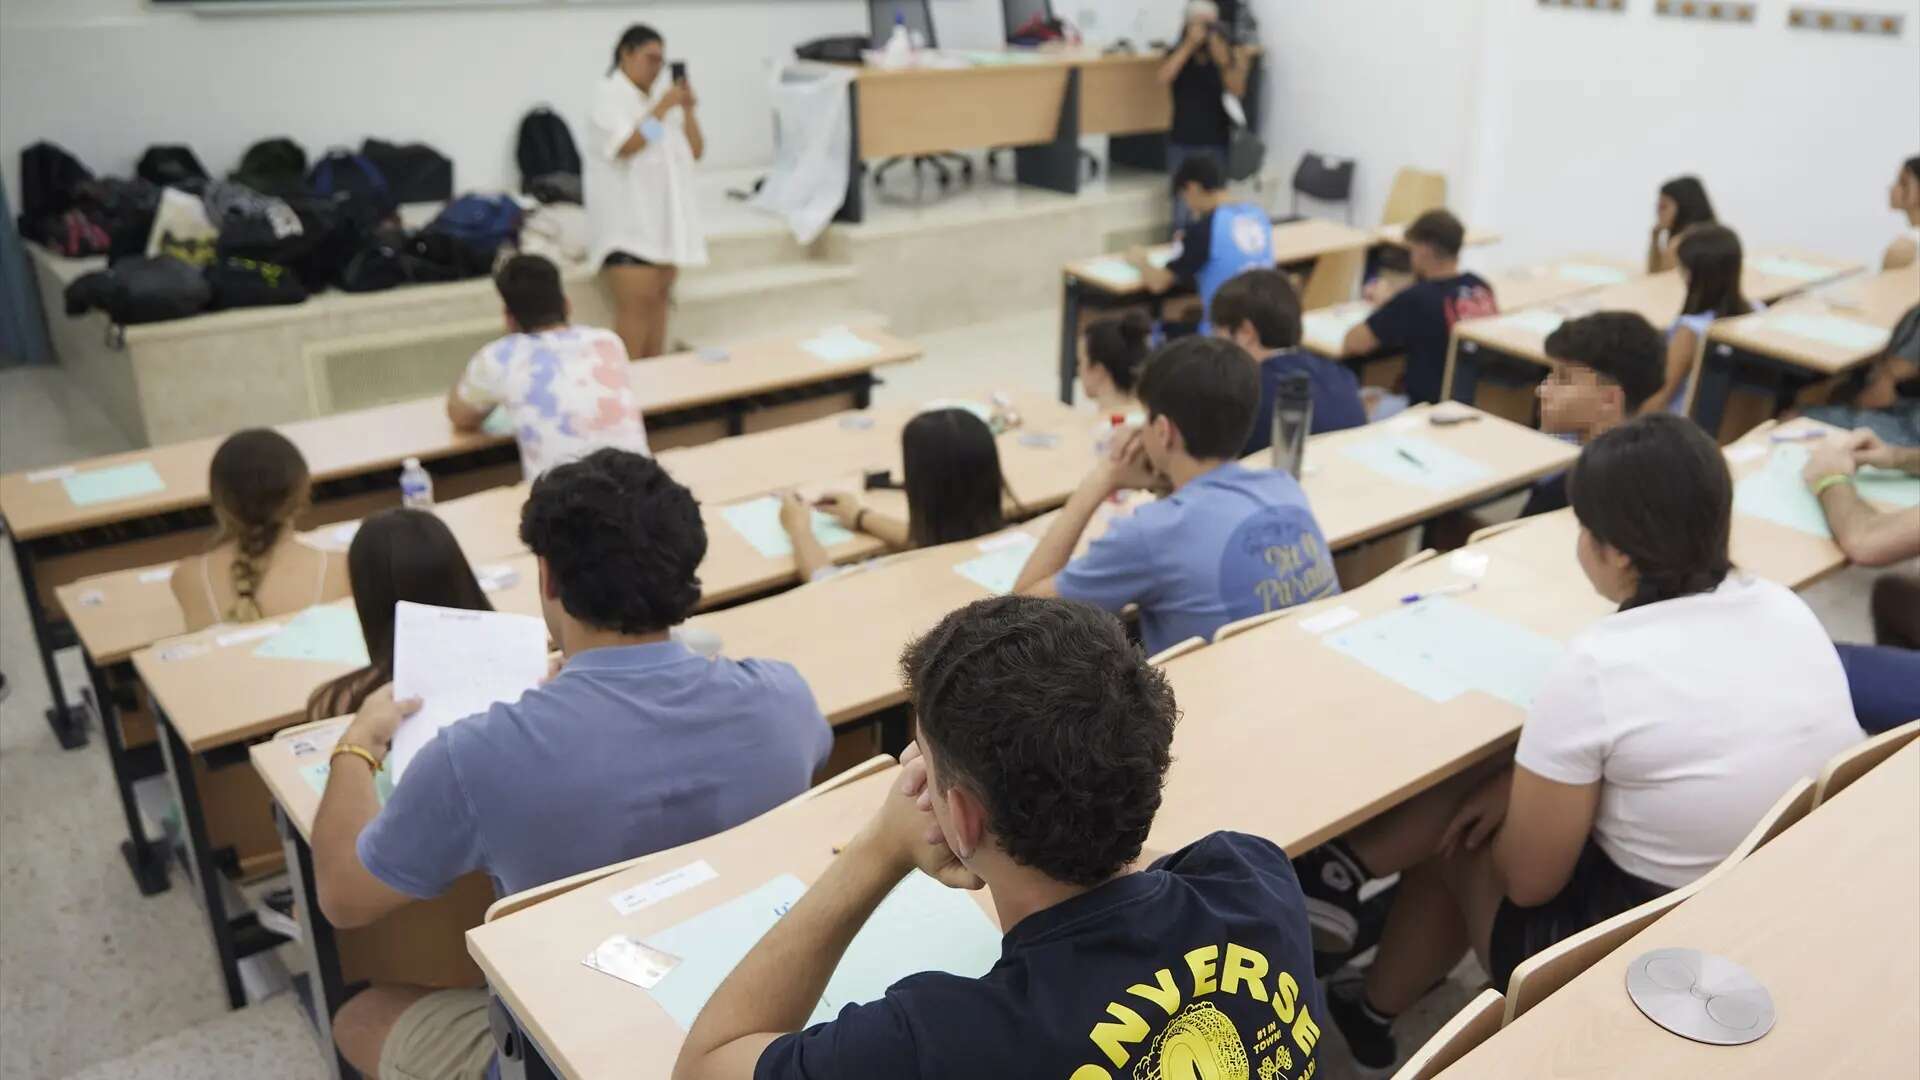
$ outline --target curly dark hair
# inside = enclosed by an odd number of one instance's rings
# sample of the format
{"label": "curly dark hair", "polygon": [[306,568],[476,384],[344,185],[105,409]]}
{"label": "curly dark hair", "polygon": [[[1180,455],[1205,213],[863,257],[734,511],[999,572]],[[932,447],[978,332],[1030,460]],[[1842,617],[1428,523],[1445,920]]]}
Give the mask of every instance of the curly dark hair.
{"label": "curly dark hair", "polygon": [[1168,681],[1129,640],[1116,617],[1090,606],[1065,600],[1010,596],[981,600],[948,615],[937,627],[907,647],[900,662],[920,729],[944,785],[963,784],[984,802],[988,827],[1010,857],[1061,882],[1095,885],[1114,876],[1138,857],[1161,801],[1178,710]]}
{"label": "curly dark hair", "polygon": [[681,623],[702,595],[697,570],[707,551],[707,536],[695,498],[650,457],[609,447],[550,470],[536,480],[521,516],[520,538],[534,554],[545,560],[562,606],[569,615],[597,629],[633,634],[656,632]]}

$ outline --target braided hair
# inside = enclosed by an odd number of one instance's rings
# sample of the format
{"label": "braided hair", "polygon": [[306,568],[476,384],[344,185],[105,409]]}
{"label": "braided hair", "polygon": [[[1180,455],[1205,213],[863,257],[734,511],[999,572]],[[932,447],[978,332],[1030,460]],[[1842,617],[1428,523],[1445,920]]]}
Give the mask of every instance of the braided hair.
{"label": "braided hair", "polygon": [[229,542],[235,545],[230,577],[237,598],[225,612],[217,613],[224,622],[252,622],[264,617],[257,593],[269,568],[271,553],[307,505],[310,492],[309,469],[298,449],[285,437],[269,428],[243,430],[224,441],[215,453],[209,471],[209,492],[219,530],[214,546]]}

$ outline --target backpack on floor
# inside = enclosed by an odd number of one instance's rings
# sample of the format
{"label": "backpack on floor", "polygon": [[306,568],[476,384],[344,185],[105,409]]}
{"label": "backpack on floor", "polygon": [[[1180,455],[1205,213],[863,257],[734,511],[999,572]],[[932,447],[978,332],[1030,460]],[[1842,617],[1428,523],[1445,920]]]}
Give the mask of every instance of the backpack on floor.
{"label": "backpack on floor", "polygon": [[[464,195],[452,202],[421,232],[449,237],[466,248],[472,257],[468,264],[481,266],[483,272],[491,266],[500,247],[516,240],[522,219],[521,207],[511,197],[503,195],[490,196]],[[451,259],[457,265],[467,265]]]}
{"label": "backpack on floor", "polygon": [[93,179],[93,174],[71,154],[56,144],[42,141],[25,148],[20,151],[20,179],[21,207],[17,223],[21,234],[27,238],[54,247],[52,237],[64,232],[64,227],[55,224],[78,203],[81,186]]}
{"label": "backpack on floor", "polygon": [[68,315],[79,315],[94,307],[105,311],[114,323],[125,326],[184,318],[205,310],[213,294],[200,269],[169,256],[144,257],[125,259],[108,270],[85,275],[69,285],[64,296]]}
{"label": "backpack on floor", "polygon": [[112,236],[83,210],[76,208],[43,220],[35,230],[36,235],[32,237],[57,254],[71,258],[80,258],[109,254],[112,249]]}
{"label": "backpack on floor", "polygon": [[205,267],[203,273],[211,293],[211,310],[219,310],[302,303],[308,298],[308,292],[294,271],[281,265],[234,257],[223,257]]}
{"label": "backpack on floor", "polygon": [[144,180],[109,177],[84,183],[80,190],[80,206],[91,220],[111,237],[110,260],[144,253],[160,203],[161,189]]}
{"label": "backpack on floor", "polygon": [[446,202],[454,196],[454,167],[452,161],[431,147],[421,143],[395,144],[369,138],[363,142],[361,153],[384,177],[393,199],[398,203]]}
{"label": "backpack on floor", "polygon": [[369,231],[397,211],[398,205],[384,176],[375,165],[364,156],[342,149],[330,152],[315,164],[308,177],[308,186],[312,193],[322,196],[347,195],[342,208],[363,227]]}
{"label": "backpack on floor", "polygon": [[304,150],[290,138],[279,137],[262,140],[249,147],[240,160],[238,167],[230,174],[229,180],[270,196],[285,198],[305,192],[308,158]]}
{"label": "backpack on floor", "polygon": [[180,144],[165,144],[149,147],[138,161],[136,173],[140,178],[159,186],[181,185],[191,181],[208,179],[208,174],[191,149]]}
{"label": "backpack on floor", "polygon": [[[564,119],[549,108],[541,107],[529,112],[523,119],[518,132],[516,157],[523,181],[523,192],[536,195],[535,184],[542,179],[562,175],[575,177],[575,191],[582,171],[582,162],[570,130]],[[549,190],[565,190],[550,180],[546,183]]]}

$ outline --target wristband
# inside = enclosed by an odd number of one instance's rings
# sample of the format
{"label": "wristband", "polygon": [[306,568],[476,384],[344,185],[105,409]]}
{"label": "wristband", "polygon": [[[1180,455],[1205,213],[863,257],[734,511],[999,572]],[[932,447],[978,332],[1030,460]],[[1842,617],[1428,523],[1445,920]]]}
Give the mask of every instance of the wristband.
{"label": "wristband", "polygon": [[1853,483],[1854,477],[1848,474],[1835,473],[1824,476],[1814,483],[1812,487],[1812,492],[1817,499],[1827,490],[1837,485]]}
{"label": "wristband", "polygon": [[649,144],[659,141],[665,133],[665,126],[661,120],[656,117],[649,116],[639,124],[638,130]]}
{"label": "wristband", "polygon": [[867,512],[866,508],[862,507],[856,513],[853,523],[853,531],[861,531],[865,513]]}
{"label": "wristband", "polygon": [[372,772],[376,774],[380,772],[383,766],[381,761],[375,758],[371,751],[356,744],[342,743],[336,745],[329,757],[329,762],[342,756],[354,756],[363,760],[369,765]]}

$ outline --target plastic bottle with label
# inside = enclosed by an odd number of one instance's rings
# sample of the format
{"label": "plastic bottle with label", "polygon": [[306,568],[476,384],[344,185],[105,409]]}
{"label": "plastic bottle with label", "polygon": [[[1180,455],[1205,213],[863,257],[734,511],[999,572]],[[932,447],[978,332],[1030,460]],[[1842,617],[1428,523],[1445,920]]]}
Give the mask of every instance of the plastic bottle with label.
{"label": "plastic bottle with label", "polygon": [[418,458],[408,458],[404,462],[400,477],[402,503],[404,507],[415,509],[430,509],[434,503],[432,476],[424,469]]}

